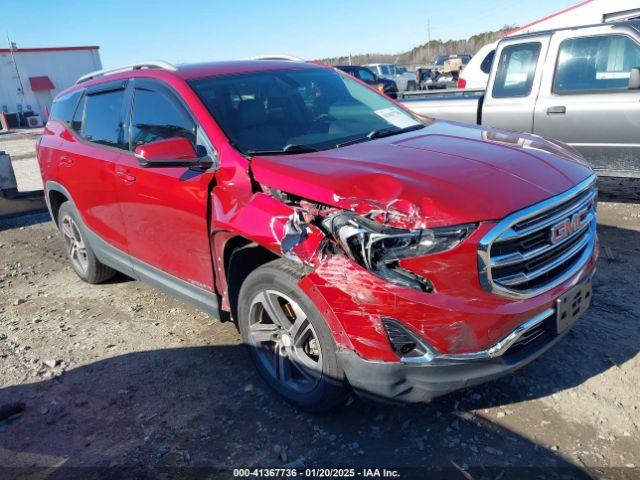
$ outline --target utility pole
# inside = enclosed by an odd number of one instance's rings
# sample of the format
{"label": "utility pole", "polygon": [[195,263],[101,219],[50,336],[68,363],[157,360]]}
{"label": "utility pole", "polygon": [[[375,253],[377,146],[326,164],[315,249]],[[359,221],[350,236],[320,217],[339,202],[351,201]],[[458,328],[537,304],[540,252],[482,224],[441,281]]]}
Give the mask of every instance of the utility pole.
{"label": "utility pole", "polygon": [[7,36],[7,41],[8,41],[11,58],[13,64],[16,72],[16,76],[18,81],[19,87],[19,94],[21,98],[20,107],[22,107],[24,102],[24,89],[15,57],[14,53],[17,49],[16,44],[10,40],[8,33]]}
{"label": "utility pole", "polygon": [[428,38],[427,47],[427,63],[430,63],[431,61],[430,46],[431,37],[430,30],[430,19],[428,16],[427,23],[427,34]]}

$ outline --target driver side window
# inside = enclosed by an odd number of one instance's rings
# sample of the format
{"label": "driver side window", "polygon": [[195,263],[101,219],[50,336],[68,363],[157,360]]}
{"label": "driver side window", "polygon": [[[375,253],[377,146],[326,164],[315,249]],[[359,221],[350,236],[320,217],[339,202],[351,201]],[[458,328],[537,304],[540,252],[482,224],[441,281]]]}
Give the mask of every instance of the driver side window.
{"label": "driver side window", "polygon": [[196,141],[196,125],[188,114],[177,101],[159,92],[142,88],[135,89],[131,122],[131,148],[134,149],[138,146],[155,141],[175,137],[186,137],[195,147]]}

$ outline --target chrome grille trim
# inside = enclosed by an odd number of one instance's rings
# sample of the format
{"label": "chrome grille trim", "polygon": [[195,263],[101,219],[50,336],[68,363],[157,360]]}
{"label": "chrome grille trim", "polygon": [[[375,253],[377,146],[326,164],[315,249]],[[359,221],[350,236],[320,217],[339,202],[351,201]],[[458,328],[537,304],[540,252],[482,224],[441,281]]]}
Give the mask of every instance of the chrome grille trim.
{"label": "chrome grille trim", "polygon": [[567,241],[571,240],[589,227],[594,218],[594,213],[589,213],[586,218],[586,223],[583,225],[576,231],[574,236],[568,237],[555,244],[548,244],[544,246],[526,253],[516,252],[499,256],[491,256],[491,267],[502,267],[530,260],[563,245]]}
{"label": "chrome grille trim", "polygon": [[[402,357],[400,362],[411,364],[463,362],[478,360],[486,360],[499,357],[505,354],[513,345],[542,324],[543,322],[556,313],[556,308],[548,308],[517,327],[512,331],[489,348],[481,351],[462,353],[452,353],[448,354],[440,353],[430,353],[420,357]],[[535,334],[535,337],[528,339],[527,343],[531,342],[539,336]]]}
{"label": "chrome grille trim", "polygon": [[[478,249],[478,260],[479,278],[483,289],[501,296],[517,299],[528,298],[538,295],[555,287],[575,275],[592,256],[596,241],[595,184],[595,174],[568,191],[509,215],[499,222],[481,239]],[[580,228],[567,237],[554,244],[547,241],[542,245],[525,252],[510,252],[492,256],[492,246],[519,239],[526,240],[529,235],[541,235],[544,230],[580,211],[591,206]],[[535,280],[561,267],[565,263],[570,261],[567,267],[546,282],[529,289],[517,286]],[[522,271],[494,279],[494,269],[516,268],[518,264],[522,264]],[[535,262],[539,258],[542,264],[529,270],[528,262]],[[518,228],[518,224],[525,224],[525,228]],[[540,221],[535,221],[538,216]]]}

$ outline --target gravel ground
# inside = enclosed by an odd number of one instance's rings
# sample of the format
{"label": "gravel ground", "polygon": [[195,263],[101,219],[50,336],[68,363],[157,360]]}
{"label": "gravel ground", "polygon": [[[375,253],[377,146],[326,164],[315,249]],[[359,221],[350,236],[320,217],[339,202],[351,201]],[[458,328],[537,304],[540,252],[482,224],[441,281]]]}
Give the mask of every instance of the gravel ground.
{"label": "gravel ground", "polygon": [[[559,345],[516,374],[492,383],[446,396],[429,404],[396,407],[357,401],[330,415],[308,415],[289,407],[267,388],[257,376],[232,324],[223,324],[139,282],[120,276],[104,285],[92,286],[79,281],[67,263],[56,231],[44,214],[0,223],[0,466],[31,468],[28,478],[91,478],[92,471],[66,467],[105,467],[100,478],[125,467],[150,476],[198,470],[165,470],[169,467],[233,468],[237,467],[390,466],[420,466],[466,478],[523,478],[513,467],[564,468],[564,478],[640,478],[640,301],[638,297],[640,273],[640,203],[600,203],[600,235],[602,248],[592,308]],[[544,479],[552,476],[549,470],[536,470]],[[18,470],[3,470],[8,477],[16,478]],[[124,470],[126,478],[133,478],[132,470]]]}

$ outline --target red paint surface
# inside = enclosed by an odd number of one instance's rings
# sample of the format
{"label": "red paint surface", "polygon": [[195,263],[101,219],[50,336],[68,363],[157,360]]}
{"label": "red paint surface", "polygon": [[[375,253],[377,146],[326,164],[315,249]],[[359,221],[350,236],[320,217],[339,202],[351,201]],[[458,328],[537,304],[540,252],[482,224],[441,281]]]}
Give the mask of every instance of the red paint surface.
{"label": "red paint surface", "polygon": [[146,144],[138,146],[135,150],[135,154],[146,160],[153,161],[165,161],[188,160],[195,159],[197,154],[192,144],[188,139],[180,137],[175,137],[156,141]]}
{"label": "red paint surface", "polygon": [[291,254],[306,264],[311,272],[298,283],[324,316],[340,348],[355,349],[363,358],[396,361],[379,320],[388,315],[406,324],[441,352],[466,352],[486,348],[520,324],[551,305],[554,300],[594,267],[596,255],[580,274],[557,288],[531,299],[514,301],[485,292],[479,284],[476,253],[479,239],[490,229],[496,219],[573,187],[592,173],[575,153],[536,136],[520,135],[436,120],[423,130],[314,154],[254,158],[250,161],[230,146],[229,142],[184,79],[204,76],[283,68],[326,68],[308,63],[257,61],[194,65],[171,72],[160,70],[138,70],[87,81],[72,90],[125,77],[152,77],[168,85],[181,97],[201,125],[218,153],[219,169],[194,175],[185,167],[143,168],[133,153],[87,144],[56,120],[48,123],[38,150],[44,181],[55,180],[68,188],[87,226],[109,243],[140,260],[221,296],[223,309],[229,310],[224,260],[225,245],[238,235],[281,255],[280,240],[294,209],[255,186],[273,187],[316,202],[359,212],[388,208],[396,215],[392,221],[410,227],[449,225],[481,221],[479,229],[452,251],[402,261],[402,266],[429,279],[436,288],[432,294],[388,284],[340,254],[319,255],[319,246],[324,237],[316,227],[309,227],[308,239],[296,246]]}

